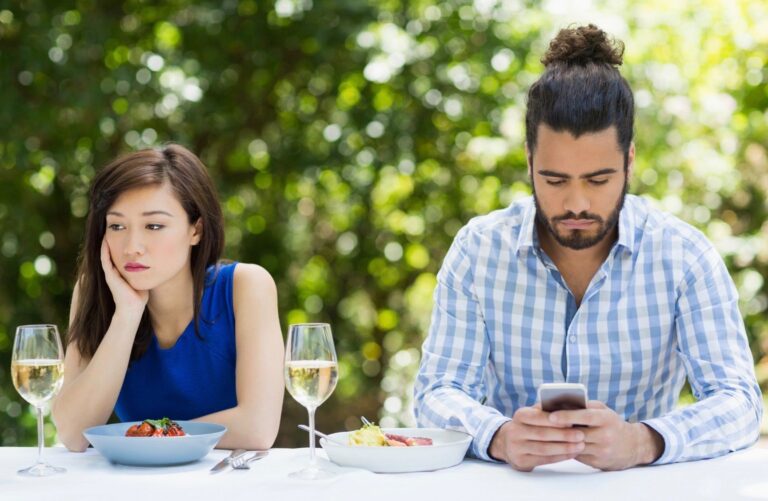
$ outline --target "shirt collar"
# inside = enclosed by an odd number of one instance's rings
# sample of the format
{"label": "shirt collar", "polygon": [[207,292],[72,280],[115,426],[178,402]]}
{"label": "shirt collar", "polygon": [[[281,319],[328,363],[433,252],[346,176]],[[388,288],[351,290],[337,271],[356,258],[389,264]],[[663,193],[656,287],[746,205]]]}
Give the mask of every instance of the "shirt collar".
{"label": "shirt collar", "polygon": [[530,196],[524,201],[525,207],[519,230],[517,241],[517,247],[514,252],[519,255],[524,249],[531,249],[536,250],[535,248],[538,244],[538,239],[534,237],[535,229],[535,219],[536,211],[533,196]]}
{"label": "shirt collar", "polygon": [[619,234],[616,246],[625,248],[631,255],[635,250],[635,214],[636,210],[634,206],[634,199],[632,195],[626,195],[623,206],[620,212],[618,225],[619,227]]}
{"label": "shirt collar", "polygon": [[[632,195],[627,195],[619,215],[619,235],[615,246],[625,248],[631,255],[635,250],[635,214],[634,201]],[[519,255],[521,251],[531,248],[536,252],[538,245],[538,239],[536,235],[536,227],[535,223],[536,217],[536,207],[532,196],[526,200],[526,206],[524,210],[517,241],[517,247],[514,251]]]}

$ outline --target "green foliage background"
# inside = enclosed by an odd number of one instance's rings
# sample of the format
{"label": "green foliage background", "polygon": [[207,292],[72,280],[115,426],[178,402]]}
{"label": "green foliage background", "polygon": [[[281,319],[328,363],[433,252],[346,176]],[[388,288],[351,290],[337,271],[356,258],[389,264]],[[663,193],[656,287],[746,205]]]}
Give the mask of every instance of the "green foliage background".
{"label": "green foliage background", "polygon": [[[737,283],[761,386],[768,386],[768,285],[768,204],[768,112],[768,3],[757,1],[593,2],[465,0],[384,0],[170,1],[23,0],[0,3],[0,396],[0,444],[31,444],[35,442],[34,416],[13,389],[8,368],[15,325],[50,321],[64,329],[86,208],[86,189],[96,170],[119,153],[171,141],[181,142],[199,154],[217,181],[226,216],[227,258],[263,264],[278,281],[282,324],[306,320],[332,322],[342,374],[336,393],[318,412],[318,428],[330,431],[357,426],[362,414],[388,425],[411,423],[411,389],[422,340],[428,325],[435,275],[456,231],[471,217],[499,208],[529,193],[523,152],[525,91],[543,70],[539,60],[555,31],[573,22],[595,22],[627,43],[623,73],[635,89],[637,105],[636,139],[638,159],[631,189],[705,231],[721,251]],[[279,446],[304,445],[307,440],[294,427],[307,416],[287,395]],[[49,444],[56,432],[47,424]]]}

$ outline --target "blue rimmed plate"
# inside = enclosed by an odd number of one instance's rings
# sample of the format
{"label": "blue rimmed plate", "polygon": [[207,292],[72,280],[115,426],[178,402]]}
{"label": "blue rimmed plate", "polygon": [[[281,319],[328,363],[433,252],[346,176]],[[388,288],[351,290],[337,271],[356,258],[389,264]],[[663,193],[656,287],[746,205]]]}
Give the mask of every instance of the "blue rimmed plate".
{"label": "blue rimmed plate", "polygon": [[114,463],[136,466],[165,466],[189,463],[201,459],[212,450],[226,431],[226,426],[211,423],[184,421],[177,421],[187,435],[179,437],[126,437],[125,433],[129,427],[136,423],[129,422],[104,425],[85,429],[84,435],[97,451]]}

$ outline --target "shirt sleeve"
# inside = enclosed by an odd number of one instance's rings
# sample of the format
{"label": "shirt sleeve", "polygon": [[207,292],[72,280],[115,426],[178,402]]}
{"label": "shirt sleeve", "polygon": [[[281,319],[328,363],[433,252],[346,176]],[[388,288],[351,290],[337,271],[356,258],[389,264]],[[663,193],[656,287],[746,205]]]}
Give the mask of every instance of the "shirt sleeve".
{"label": "shirt sleeve", "polygon": [[722,260],[711,245],[693,263],[681,283],[678,296],[675,324],[679,356],[683,362],[690,385],[697,402],[657,418],[642,421],[663,436],[666,449],[654,464],[660,464],[716,457],[749,446],[757,440],[762,412],[762,396],[754,374],[754,364],[738,305],[737,291]]}
{"label": "shirt sleeve", "polygon": [[488,362],[490,351],[485,325],[474,285],[472,262],[466,250],[469,232],[466,227],[459,232],[447,254],[438,276],[437,286],[434,295],[434,305],[429,332],[422,349],[422,358],[414,389],[415,415],[419,425],[436,427],[463,431],[473,436],[469,454],[480,459],[495,461],[488,455],[488,448],[495,433],[502,424],[510,420],[496,409],[482,404],[486,394],[485,370]]}

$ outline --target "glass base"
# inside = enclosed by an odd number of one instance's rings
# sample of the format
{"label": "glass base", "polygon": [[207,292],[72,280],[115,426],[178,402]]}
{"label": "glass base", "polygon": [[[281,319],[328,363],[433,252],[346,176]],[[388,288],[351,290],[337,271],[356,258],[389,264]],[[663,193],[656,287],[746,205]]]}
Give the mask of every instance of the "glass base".
{"label": "glass base", "polygon": [[24,476],[37,477],[41,477],[64,473],[66,472],[66,468],[56,467],[46,463],[38,463],[30,467],[20,470],[18,470],[17,474]]}
{"label": "glass base", "polygon": [[315,467],[308,467],[294,472],[293,472],[288,475],[291,478],[305,480],[314,480],[330,478],[335,476],[335,474],[329,471]]}

